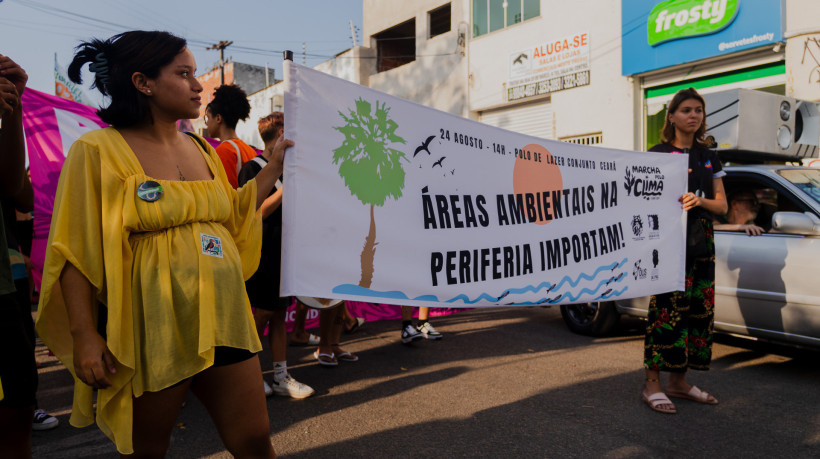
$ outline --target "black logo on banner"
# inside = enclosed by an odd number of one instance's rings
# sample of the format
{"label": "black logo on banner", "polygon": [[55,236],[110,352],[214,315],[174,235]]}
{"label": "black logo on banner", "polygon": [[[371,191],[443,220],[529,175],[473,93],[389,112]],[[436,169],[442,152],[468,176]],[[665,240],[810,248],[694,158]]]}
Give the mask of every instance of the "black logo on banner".
{"label": "black logo on banner", "polygon": [[643,223],[641,217],[638,215],[634,215],[631,225],[632,230],[635,237],[632,239],[637,240],[643,239],[641,237],[643,230]]}
{"label": "black logo on banner", "polygon": [[633,276],[635,280],[641,279],[645,279],[647,274],[647,269],[642,267],[641,266],[641,261],[643,261],[639,259],[634,263],[633,268]]}
{"label": "black logo on banner", "polygon": [[632,196],[649,200],[654,200],[659,199],[663,191],[664,176],[661,172],[660,168],[653,166],[641,166],[634,165],[626,167],[625,172],[624,186],[628,196]]}
{"label": "black logo on banner", "polygon": [[659,222],[659,218],[657,214],[648,214],[647,216],[648,236],[650,240],[660,239]]}
{"label": "black logo on banner", "polygon": [[659,271],[658,267],[659,259],[659,253],[657,249],[653,249],[652,254],[652,261],[653,267],[651,271],[650,278],[651,281],[657,281],[659,278]]}

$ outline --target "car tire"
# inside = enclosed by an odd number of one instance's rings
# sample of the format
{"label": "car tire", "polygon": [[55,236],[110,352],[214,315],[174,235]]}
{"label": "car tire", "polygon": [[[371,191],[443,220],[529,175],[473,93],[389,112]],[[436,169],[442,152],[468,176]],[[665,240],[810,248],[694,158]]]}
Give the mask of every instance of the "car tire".
{"label": "car tire", "polygon": [[563,305],[560,307],[562,316],[566,324],[571,331],[579,334],[591,336],[604,336],[613,332],[619,323],[620,315],[613,302],[590,302],[577,304]]}

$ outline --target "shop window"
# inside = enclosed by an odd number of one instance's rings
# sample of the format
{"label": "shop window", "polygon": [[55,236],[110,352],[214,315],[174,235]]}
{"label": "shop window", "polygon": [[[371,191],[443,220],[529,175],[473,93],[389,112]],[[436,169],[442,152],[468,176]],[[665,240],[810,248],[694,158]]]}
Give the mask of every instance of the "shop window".
{"label": "shop window", "polygon": [[429,38],[449,32],[451,29],[451,4],[447,2],[447,4],[428,12],[429,32]]}
{"label": "shop window", "polygon": [[540,16],[540,0],[473,0],[473,38]]}
{"label": "shop window", "polygon": [[395,68],[414,61],[416,52],[415,33],[415,17],[405,22],[392,27],[372,36],[376,43],[377,53],[377,71],[381,72]]}

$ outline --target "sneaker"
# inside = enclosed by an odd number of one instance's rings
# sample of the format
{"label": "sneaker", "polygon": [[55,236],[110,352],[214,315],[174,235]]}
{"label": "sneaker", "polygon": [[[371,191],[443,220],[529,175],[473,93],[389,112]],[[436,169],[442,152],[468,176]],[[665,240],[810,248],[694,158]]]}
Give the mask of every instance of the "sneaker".
{"label": "sneaker", "polygon": [[442,334],[436,331],[434,327],[428,322],[425,322],[422,326],[418,328],[419,333],[425,338],[429,340],[438,340],[442,338]]}
{"label": "sneaker", "polygon": [[289,396],[295,399],[303,399],[312,395],[315,391],[310,387],[293,379],[291,375],[288,373],[284,380],[278,382],[275,380],[272,381],[273,394]]}
{"label": "sneaker", "polygon": [[49,430],[55,428],[59,425],[59,420],[55,417],[47,413],[42,409],[36,409],[34,413],[32,429],[38,431]]}
{"label": "sneaker", "polygon": [[273,390],[269,384],[263,379],[264,391],[266,397],[271,397],[269,396],[273,395]]}
{"label": "sneaker", "polygon": [[402,329],[401,336],[401,343],[406,344],[411,343],[411,342],[422,338],[422,335],[416,327],[411,324],[409,324]]}

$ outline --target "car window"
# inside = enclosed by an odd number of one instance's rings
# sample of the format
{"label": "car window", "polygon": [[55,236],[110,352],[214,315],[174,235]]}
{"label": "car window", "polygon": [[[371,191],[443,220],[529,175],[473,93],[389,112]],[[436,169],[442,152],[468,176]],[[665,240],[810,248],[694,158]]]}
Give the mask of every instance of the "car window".
{"label": "car window", "polygon": [[777,171],[779,175],[793,183],[810,198],[816,202],[820,202],[820,169],[784,169]]}
{"label": "car window", "polygon": [[[746,173],[744,174],[731,174],[724,178],[724,186],[727,198],[733,196],[735,192],[745,191],[753,193],[759,205],[754,220],[754,224],[761,227],[767,232],[771,231],[772,223],[772,217],[775,212],[789,211],[796,212],[803,212],[804,210],[800,204],[794,200],[792,195],[784,190],[772,180]],[[726,216],[721,220],[726,221]]]}

